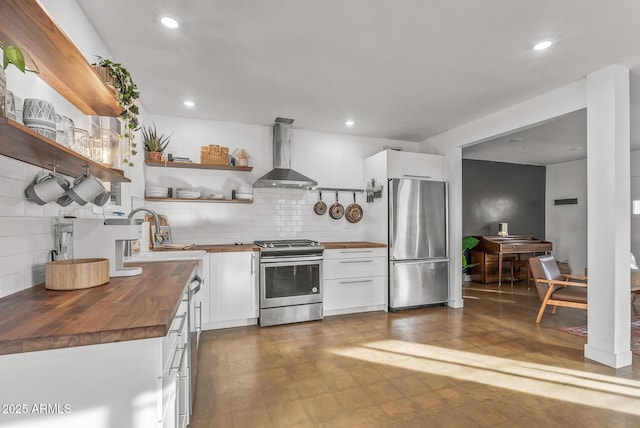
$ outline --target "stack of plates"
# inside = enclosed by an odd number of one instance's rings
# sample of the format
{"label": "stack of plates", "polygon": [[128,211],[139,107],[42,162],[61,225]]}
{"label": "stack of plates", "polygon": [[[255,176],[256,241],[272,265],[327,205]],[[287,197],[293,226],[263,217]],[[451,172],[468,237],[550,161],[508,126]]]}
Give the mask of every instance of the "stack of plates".
{"label": "stack of plates", "polygon": [[253,198],[253,194],[249,193],[236,193],[236,198],[239,200],[252,200]]}
{"label": "stack of plates", "polygon": [[176,188],[176,196],[177,198],[186,199],[197,199],[201,197],[201,192],[199,188],[183,187],[179,187],[181,188]]}
{"label": "stack of plates", "polygon": [[167,198],[169,193],[169,189],[165,187],[149,186],[147,187],[146,188],[146,197],[161,198]]}

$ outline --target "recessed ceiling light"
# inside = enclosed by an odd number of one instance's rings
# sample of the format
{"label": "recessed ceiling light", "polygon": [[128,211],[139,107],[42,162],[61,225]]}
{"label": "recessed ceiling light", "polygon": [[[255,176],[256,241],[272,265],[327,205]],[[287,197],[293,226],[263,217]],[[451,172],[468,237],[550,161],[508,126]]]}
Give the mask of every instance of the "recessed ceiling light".
{"label": "recessed ceiling light", "polygon": [[533,48],[535,50],[544,50],[550,47],[553,43],[553,42],[549,40],[545,40],[537,43]]}
{"label": "recessed ceiling light", "polygon": [[349,120],[345,121],[345,126],[349,127],[353,127],[355,124],[356,123],[352,120]]}
{"label": "recessed ceiling light", "polygon": [[187,107],[193,107],[195,106],[195,102],[194,102],[190,100],[187,100],[182,103]]}
{"label": "recessed ceiling light", "polygon": [[177,20],[169,16],[163,15],[164,16],[160,16],[160,20],[161,24],[168,28],[173,29],[178,29],[180,25]]}

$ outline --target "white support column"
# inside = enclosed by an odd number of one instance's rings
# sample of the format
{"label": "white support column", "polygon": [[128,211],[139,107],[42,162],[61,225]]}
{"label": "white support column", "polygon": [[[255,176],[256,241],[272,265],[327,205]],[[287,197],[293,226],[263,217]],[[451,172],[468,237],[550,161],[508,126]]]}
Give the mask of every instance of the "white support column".
{"label": "white support column", "polygon": [[449,222],[448,226],[449,240],[450,272],[449,291],[449,299],[448,306],[452,308],[463,308],[462,287],[463,280],[462,275],[461,244],[463,239],[462,232],[462,149],[457,147],[445,156],[445,177],[449,184],[449,199],[448,216]]}
{"label": "white support column", "polygon": [[588,341],[585,347],[585,357],[615,368],[631,365],[632,359],[630,348],[630,268],[629,264],[630,236],[630,117],[629,69],[621,66],[610,66],[587,76],[587,147],[588,277]]}

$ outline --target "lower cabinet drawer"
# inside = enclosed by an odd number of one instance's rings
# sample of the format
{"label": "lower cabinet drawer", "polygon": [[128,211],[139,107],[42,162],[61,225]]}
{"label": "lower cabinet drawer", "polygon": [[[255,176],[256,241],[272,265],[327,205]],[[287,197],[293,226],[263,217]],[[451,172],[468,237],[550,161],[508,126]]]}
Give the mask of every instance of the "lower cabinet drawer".
{"label": "lower cabinet drawer", "polygon": [[386,304],[386,276],[379,276],[377,277],[349,278],[326,280],[323,281],[324,286],[323,305],[325,311],[380,305]]}
{"label": "lower cabinet drawer", "polygon": [[369,258],[335,259],[324,260],[323,265],[323,278],[326,279],[353,278],[382,276],[386,275],[387,269],[387,263],[386,258],[374,257]]}

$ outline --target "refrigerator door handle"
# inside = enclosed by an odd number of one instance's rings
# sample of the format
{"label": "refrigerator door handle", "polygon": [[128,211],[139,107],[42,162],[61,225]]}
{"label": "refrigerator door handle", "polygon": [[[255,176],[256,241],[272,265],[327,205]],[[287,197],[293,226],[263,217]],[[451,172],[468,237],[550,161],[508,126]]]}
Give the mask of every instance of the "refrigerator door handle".
{"label": "refrigerator door handle", "polygon": [[435,259],[413,260],[390,260],[391,263],[398,264],[407,264],[405,265],[414,264],[437,263],[449,262],[451,260],[448,258],[437,258],[439,259]]}

